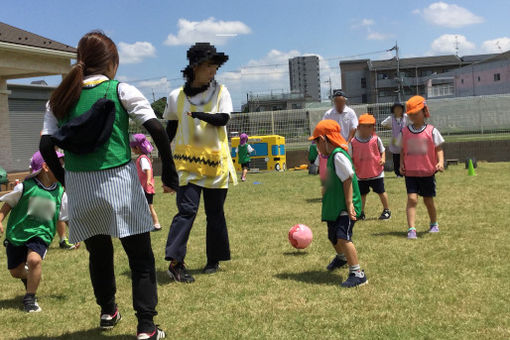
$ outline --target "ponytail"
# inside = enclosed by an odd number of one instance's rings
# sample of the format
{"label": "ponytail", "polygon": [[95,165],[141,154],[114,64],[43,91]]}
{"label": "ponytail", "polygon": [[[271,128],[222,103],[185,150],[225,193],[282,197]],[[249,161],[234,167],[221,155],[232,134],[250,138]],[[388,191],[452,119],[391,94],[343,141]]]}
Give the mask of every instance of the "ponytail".
{"label": "ponytail", "polygon": [[80,97],[85,76],[92,75],[107,75],[111,66],[118,66],[119,62],[119,57],[117,49],[112,40],[100,31],[93,31],[86,34],[80,39],[77,49],[77,62],[52,94],[49,102],[51,110],[57,119],[62,119],[68,116],[69,112],[78,101]]}
{"label": "ponytail", "polygon": [[50,98],[50,108],[57,119],[62,119],[66,117],[74,104],[79,100],[81,93],[83,84],[85,64],[80,61],[77,64],[73,65],[72,69],[65,77],[57,88],[52,94]]}

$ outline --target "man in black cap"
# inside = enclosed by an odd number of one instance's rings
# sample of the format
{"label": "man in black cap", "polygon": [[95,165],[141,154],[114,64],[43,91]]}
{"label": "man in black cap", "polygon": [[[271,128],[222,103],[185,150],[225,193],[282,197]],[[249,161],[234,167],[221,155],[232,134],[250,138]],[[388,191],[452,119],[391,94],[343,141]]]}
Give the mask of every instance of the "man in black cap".
{"label": "man in black cap", "polygon": [[338,122],[341,128],[341,133],[345,140],[349,143],[354,136],[358,125],[358,120],[355,112],[351,108],[346,105],[347,97],[345,93],[341,90],[334,90],[333,97],[334,107],[326,112],[323,117],[323,120],[329,119],[334,120]]}

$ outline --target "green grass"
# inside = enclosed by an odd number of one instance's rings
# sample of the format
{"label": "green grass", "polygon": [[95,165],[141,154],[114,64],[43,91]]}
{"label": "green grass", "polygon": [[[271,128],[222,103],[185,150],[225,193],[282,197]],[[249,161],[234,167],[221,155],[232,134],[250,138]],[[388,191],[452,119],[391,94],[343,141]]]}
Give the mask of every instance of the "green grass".
{"label": "green grass", "polygon": [[[361,263],[369,279],[369,284],[358,289],[345,290],[338,286],[347,276],[346,268],[329,274],[325,269],[334,254],[328,241],[325,224],[320,222],[320,192],[317,177],[301,172],[250,174],[247,182],[230,189],[226,205],[233,260],[222,265],[222,271],[208,277],[199,273],[205,262],[205,217],[201,208],[191,235],[187,263],[197,280],[191,285],[171,283],[165,274],[164,248],[168,227],[175,212],[175,196],[158,194],[154,201],[165,231],[152,234],[158,274],[159,301],[157,323],[170,333],[170,338],[204,339],[510,339],[510,275],[508,257],[510,253],[510,163],[479,163],[476,177],[468,177],[463,165],[453,166],[437,177],[438,191],[437,203],[441,233],[434,235],[426,234],[428,223],[425,207],[421,202],[418,208],[418,241],[406,240],[405,204],[406,198],[404,183],[388,172],[386,181],[393,217],[388,223],[375,220],[382,210],[377,195],[369,194],[366,212],[369,220],[356,223],[354,237]],[[131,304],[131,288],[129,267],[120,243],[116,240],[117,301],[125,319],[113,330],[104,334],[97,331],[99,311],[89,282],[86,250],[61,251],[54,241],[43,264],[43,279],[38,294],[43,313],[28,315],[21,311],[22,283],[11,278],[5,267],[0,276],[0,302],[1,338],[56,339],[132,338],[137,326]],[[314,231],[314,241],[306,251],[295,251],[287,242],[287,232],[294,223],[305,223]],[[3,250],[0,254],[3,267],[6,261]]]}

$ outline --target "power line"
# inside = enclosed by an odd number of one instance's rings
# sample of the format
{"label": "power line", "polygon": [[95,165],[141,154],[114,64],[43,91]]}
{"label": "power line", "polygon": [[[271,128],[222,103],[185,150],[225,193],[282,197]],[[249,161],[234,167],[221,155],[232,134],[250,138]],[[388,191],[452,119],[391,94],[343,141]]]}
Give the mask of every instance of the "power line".
{"label": "power line", "polygon": [[[249,73],[243,73],[243,69],[264,68],[276,67],[287,66],[289,63],[280,63],[278,64],[269,64],[251,65],[243,66],[237,70],[230,70],[222,71],[222,73],[234,73],[241,74],[241,76],[249,76],[268,75],[276,73],[289,73],[288,70],[277,71]],[[338,56],[334,57],[322,58],[322,60],[336,60],[352,58],[369,55],[374,55],[388,52],[388,50],[379,50],[370,52],[362,53],[346,56]],[[176,77],[170,78],[164,75],[150,78],[131,80],[128,82],[132,83],[136,83],[153,80],[165,78],[169,81],[173,81],[182,80],[182,77]]]}

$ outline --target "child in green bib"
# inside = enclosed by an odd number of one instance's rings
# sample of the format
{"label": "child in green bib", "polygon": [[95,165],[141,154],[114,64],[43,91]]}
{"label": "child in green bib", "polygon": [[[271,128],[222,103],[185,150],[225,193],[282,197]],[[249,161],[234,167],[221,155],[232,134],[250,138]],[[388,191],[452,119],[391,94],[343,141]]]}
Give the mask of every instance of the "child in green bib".
{"label": "child in green bib", "polygon": [[[32,174],[25,179],[23,183],[17,185],[12,192],[0,197],[0,201],[5,202],[0,210],[0,233],[5,232],[2,222],[9,213],[4,244],[6,248],[8,267],[12,277],[21,279],[25,286],[26,292],[23,300],[25,312],[41,312],[35,295],[41,279],[42,261],[55,235],[58,222],[67,221],[67,199],[62,186],[44,161],[39,151],[32,156],[31,167]],[[57,152],[58,159],[62,159],[64,155]]]}
{"label": "child in green bib", "polygon": [[240,135],[240,144],[237,148],[236,151],[238,154],[239,163],[242,168],[242,174],[241,179],[244,183],[246,180],[247,173],[250,168],[250,160],[251,162],[250,154],[255,151],[252,146],[248,144],[248,136],[245,132]]}
{"label": "child in green bib", "polygon": [[320,153],[328,157],[327,163],[328,173],[323,189],[322,210],[322,220],[328,223],[328,237],[337,253],[334,259],[326,268],[331,271],[348,263],[349,267],[349,276],[340,286],[348,288],[360,286],[368,282],[364,272],[360,267],[355,246],[352,242],[352,231],[356,220],[361,214],[361,197],[357,179],[352,161],[347,152],[347,143],[340,133],[340,126],[335,120],[323,120],[317,124],[310,140],[314,140]]}

